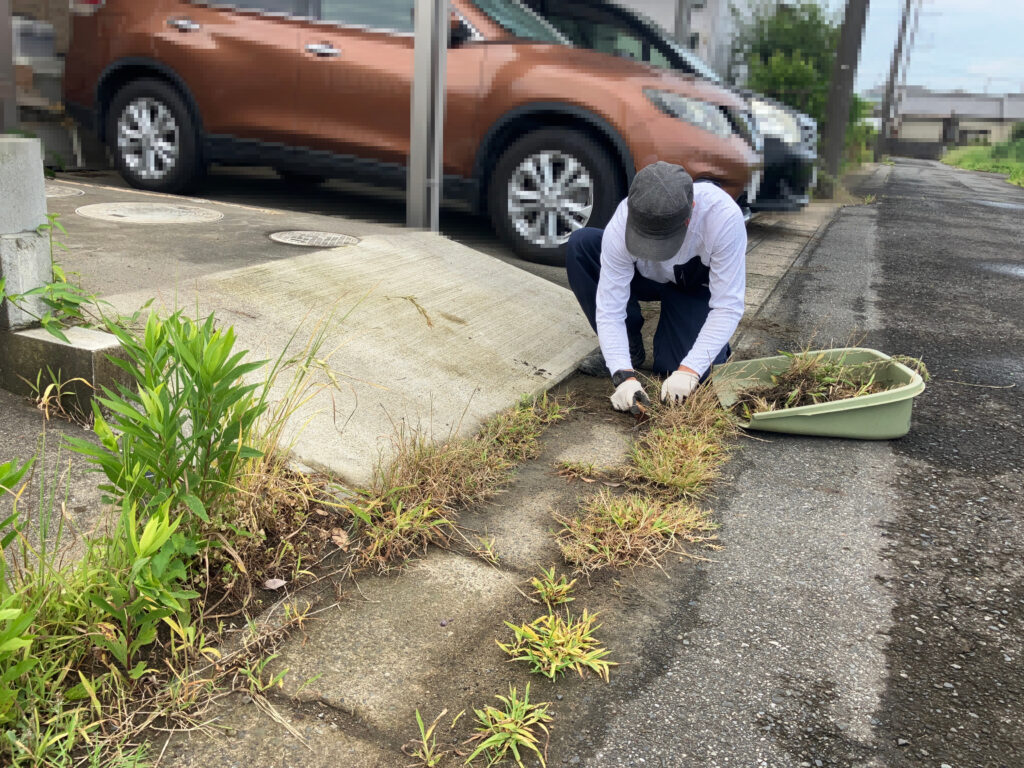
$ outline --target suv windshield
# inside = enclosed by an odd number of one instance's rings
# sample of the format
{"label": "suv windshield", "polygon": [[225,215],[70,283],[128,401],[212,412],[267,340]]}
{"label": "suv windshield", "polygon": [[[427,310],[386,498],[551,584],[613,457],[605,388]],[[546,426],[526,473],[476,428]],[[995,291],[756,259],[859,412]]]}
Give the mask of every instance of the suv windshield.
{"label": "suv windshield", "polygon": [[557,44],[569,44],[569,41],[545,20],[516,0],[473,0],[474,4],[495,22],[516,37],[535,42]]}

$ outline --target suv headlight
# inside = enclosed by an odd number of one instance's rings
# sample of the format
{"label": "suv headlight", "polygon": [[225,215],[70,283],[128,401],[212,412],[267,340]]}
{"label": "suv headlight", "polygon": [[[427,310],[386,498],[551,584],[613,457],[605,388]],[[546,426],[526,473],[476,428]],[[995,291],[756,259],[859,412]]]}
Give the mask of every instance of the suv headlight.
{"label": "suv headlight", "polygon": [[671,92],[649,89],[645,89],[644,93],[651,102],[665,113],[697,127],[722,137],[729,137],[733,135],[734,131],[729,119],[719,106]]}
{"label": "suv headlight", "polygon": [[750,102],[751,109],[757,120],[759,129],[762,135],[777,138],[787,144],[796,145],[801,143],[801,132],[796,117],[784,109],[767,102],[753,99]]}

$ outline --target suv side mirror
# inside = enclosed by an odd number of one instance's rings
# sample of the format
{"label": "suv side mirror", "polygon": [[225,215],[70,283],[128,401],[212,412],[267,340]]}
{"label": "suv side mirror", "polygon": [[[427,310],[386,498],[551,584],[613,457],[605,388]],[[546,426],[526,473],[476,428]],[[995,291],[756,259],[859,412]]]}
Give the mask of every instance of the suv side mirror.
{"label": "suv side mirror", "polygon": [[451,49],[457,48],[472,38],[472,32],[456,13],[452,13],[450,18],[448,47]]}

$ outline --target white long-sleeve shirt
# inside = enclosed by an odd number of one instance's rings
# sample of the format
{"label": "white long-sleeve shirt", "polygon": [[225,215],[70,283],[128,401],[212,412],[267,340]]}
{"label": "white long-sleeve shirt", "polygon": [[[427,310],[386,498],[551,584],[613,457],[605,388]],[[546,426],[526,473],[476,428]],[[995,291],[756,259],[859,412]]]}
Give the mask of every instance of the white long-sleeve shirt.
{"label": "white long-sleeve shirt", "polygon": [[686,263],[697,255],[710,270],[710,312],[690,351],[680,363],[703,375],[736,330],[744,311],[746,231],[741,210],[727,192],[710,183],[694,184],[694,205],[687,233],[679,252],[669,260],[663,262],[638,260],[629,253],[625,244],[627,201],[621,203],[603,233],[600,276],[596,299],[596,323],[601,349],[610,372],[632,368],[625,325],[626,309],[635,268],[644,277],[660,283],[675,282],[674,266]]}

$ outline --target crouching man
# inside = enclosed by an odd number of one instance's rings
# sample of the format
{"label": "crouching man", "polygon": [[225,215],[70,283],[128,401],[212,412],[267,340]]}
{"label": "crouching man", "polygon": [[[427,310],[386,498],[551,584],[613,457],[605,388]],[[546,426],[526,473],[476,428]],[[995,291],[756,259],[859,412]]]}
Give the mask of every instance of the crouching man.
{"label": "crouching man", "polygon": [[746,231],[741,209],[725,191],[710,183],[696,184],[682,167],[660,161],[641,170],[605,230],[586,228],[574,232],[568,243],[567,273],[570,286],[599,339],[601,351],[584,360],[580,370],[595,376],[610,373],[615,390],[610,400],[615,410],[626,411],[649,401],[635,374],[646,358],[641,336],[643,321],[639,301],[660,301],[660,316],[653,343],[653,372],[663,379],[661,401],[672,404],[682,403],[709,374],[712,365],[724,362],[730,354],[729,342],[744,312]]}

